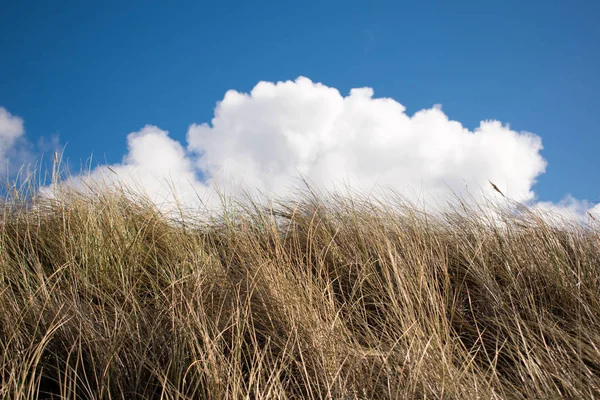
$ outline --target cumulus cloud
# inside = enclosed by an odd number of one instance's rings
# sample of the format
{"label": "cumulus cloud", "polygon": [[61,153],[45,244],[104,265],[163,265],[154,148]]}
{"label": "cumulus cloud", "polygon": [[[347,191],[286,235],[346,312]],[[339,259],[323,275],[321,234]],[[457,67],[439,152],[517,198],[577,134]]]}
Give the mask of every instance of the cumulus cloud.
{"label": "cumulus cloud", "polygon": [[[169,137],[167,131],[162,130],[155,126],[147,125],[139,131],[131,133],[127,136],[127,145],[128,151],[121,163],[105,166],[100,166],[85,174],[68,178],[63,184],[82,188],[91,183],[107,184],[114,187],[123,186],[146,195],[161,208],[169,210],[179,202],[185,206],[197,206],[208,200],[208,189],[197,177],[195,167],[182,145],[177,141]],[[46,194],[51,193],[52,188],[46,188]]]}
{"label": "cumulus cloud", "polygon": [[32,166],[42,153],[58,151],[60,145],[58,135],[53,135],[49,137],[41,136],[34,145],[27,138],[25,134],[24,123],[23,119],[10,113],[6,108],[0,106],[0,178],[15,177],[19,171],[21,178],[28,176],[32,169]]}
{"label": "cumulus cloud", "polygon": [[369,188],[378,185],[394,188],[409,196],[414,193],[436,199],[452,190],[457,194],[495,195],[488,181],[494,182],[507,197],[524,202],[533,198],[532,186],[537,176],[545,170],[546,163],[539,153],[542,147],[540,138],[530,133],[518,133],[497,121],[484,121],[472,132],[458,122],[450,120],[438,106],[408,116],[403,105],[390,98],[375,98],[371,88],[352,89],[348,96],[342,96],[338,90],[302,77],[294,81],[273,83],[260,81],[248,94],[230,90],[216,108],[211,124],[192,125],[187,133],[188,149],[197,154],[196,166],[208,177],[219,176],[224,182],[241,181],[251,187],[285,194],[293,179],[300,174],[326,189],[343,181],[353,187]]}
{"label": "cumulus cloud", "polygon": [[24,124],[22,119],[9,113],[5,108],[0,107],[0,170],[3,175],[9,170],[9,165],[14,168],[14,163],[23,157],[19,153],[19,143],[24,134]]}
{"label": "cumulus cloud", "polygon": [[[491,181],[506,198],[532,204],[535,200],[534,185],[537,177],[545,171],[546,162],[541,155],[542,144],[539,136],[526,132],[517,132],[498,121],[483,121],[473,130],[466,129],[460,122],[451,120],[437,105],[408,116],[404,106],[392,98],[375,98],[372,88],[355,88],[345,97],[337,89],[300,77],[294,81],[278,82],[260,82],[247,94],[230,89],[216,106],[211,123],[192,124],[187,131],[187,148],[156,126],[148,126],[127,136],[128,151],[120,164],[95,168],[86,178],[101,179],[133,185],[146,193],[158,204],[174,203],[173,193],[186,204],[212,203],[215,185],[229,193],[235,193],[239,188],[254,189],[285,196],[298,186],[300,176],[323,189],[338,188],[342,185],[369,190],[375,187],[392,188],[412,200],[434,204],[443,203],[457,195],[477,200],[503,197],[489,185]],[[550,209],[560,213],[572,212],[579,216],[586,214],[591,205],[569,198],[559,204],[538,203],[539,209]],[[600,208],[596,206],[592,212],[600,214]],[[84,180],[81,176],[71,182]]]}

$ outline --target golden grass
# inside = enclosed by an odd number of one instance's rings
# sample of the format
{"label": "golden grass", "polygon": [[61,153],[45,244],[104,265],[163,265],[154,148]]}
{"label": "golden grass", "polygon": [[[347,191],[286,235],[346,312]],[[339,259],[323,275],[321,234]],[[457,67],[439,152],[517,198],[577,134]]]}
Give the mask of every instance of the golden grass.
{"label": "golden grass", "polygon": [[294,201],[282,201],[269,208],[251,200],[231,204],[218,216],[170,221],[147,200],[119,190],[86,193],[70,190],[52,199],[25,200],[16,194],[4,199],[0,224],[0,395],[5,398],[224,399],[409,399],[416,398],[481,399],[600,398],[600,231],[575,225],[554,227],[532,214],[504,215],[504,223],[489,224],[471,208],[432,217],[398,201],[377,202],[358,196],[311,195],[309,191]]}

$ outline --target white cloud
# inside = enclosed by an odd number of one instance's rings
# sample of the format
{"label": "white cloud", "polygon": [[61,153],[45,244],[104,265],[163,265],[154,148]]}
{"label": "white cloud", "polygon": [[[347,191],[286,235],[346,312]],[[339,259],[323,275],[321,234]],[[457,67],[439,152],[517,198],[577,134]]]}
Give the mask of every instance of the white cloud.
{"label": "white cloud", "polygon": [[49,137],[42,136],[38,138],[36,144],[32,144],[27,138],[25,134],[24,123],[22,118],[11,114],[5,107],[0,106],[0,180],[9,177],[13,178],[19,174],[21,179],[27,177],[32,171],[32,167],[36,160],[42,153],[58,151],[60,146],[58,135],[53,135]]}
{"label": "white cloud", "polygon": [[[502,198],[490,186],[491,181],[510,199],[534,204],[535,194],[532,188],[537,177],[544,172],[546,163],[540,154],[542,147],[540,137],[526,132],[517,132],[497,121],[484,121],[473,131],[448,118],[439,105],[408,115],[403,105],[390,98],[375,98],[371,88],[352,89],[345,97],[338,90],[302,77],[296,80],[276,83],[260,82],[248,94],[230,90],[217,105],[211,123],[192,124],[187,133],[187,149],[158,127],[148,126],[127,136],[128,151],[120,164],[95,168],[88,177],[79,176],[69,181],[74,184],[88,178],[118,181],[143,189],[158,205],[173,204],[172,188],[185,205],[197,206],[200,197],[204,203],[214,204],[214,186],[233,194],[240,188],[257,189],[285,196],[298,185],[300,175],[322,188],[331,189],[342,184],[368,190],[375,186],[392,188],[413,200],[427,200],[428,204],[443,203],[457,194],[480,200],[484,198]],[[559,204],[539,203],[536,207],[560,213],[572,212],[581,218],[592,205],[569,198]],[[600,206],[592,210],[600,216]]]}
{"label": "white cloud", "polygon": [[585,200],[579,200],[567,194],[559,203],[547,202],[538,202],[532,205],[531,209],[539,213],[558,223],[573,221],[583,224],[593,224],[600,223],[600,204],[594,206],[593,204]]}
{"label": "white cloud", "polygon": [[0,172],[4,175],[6,172],[8,167],[15,168],[14,162],[18,161],[14,158],[20,158],[22,157],[17,157],[19,140],[24,136],[24,125],[22,119],[9,113],[5,108],[0,107]]}
{"label": "white cloud", "polygon": [[[185,206],[198,206],[204,201],[211,201],[207,198],[208,192],[207,187],[197,179],[194,166],[182,145],[168,136],[168,132],[162,130],[154,126],[148,125],[139,131],[131,133],[127,137],[127,145],[128,151],[121,163],[108,166],[101,166],[96,168],[89,173],[69,178],[63,183],[69,186],[76,186],[82,188],[83,184],[100,183],[115,187],[121,185],[147,195],[155,203],[166,210],[171,210],[178,200]],[[50,193],[52,189],[46,189],[46,193]]]}
{"label": "white cloud", "polygon": [[530,133],[518,133],[496,121],[483,121],[475,131],[470,131],[456,121],[449,120],[439,106],[420,111],[412,116],[407,115],[403,105],[390,98],[373,98],[373,90],[369,88],[353,89],[345,98],[337,90],[301,77],[294,81],[274,83],[260,81],[249,94],[230,90],[218,104],[211,124],[192,125],[188,132],[188,149],[198,154],[196,165],[207,176],[221,176],[223,181],[241,180],[250,187],[285,193],[298,172],[313,182],[326,188],[343,181],[354,187],[369,188],[376,184],[394,188],[409,196],[415,192],[424,197],[438,198],[449,193],[449,188],[460,194],[469,193],[476,196],[495,195],[488,181],[492,181],[510,198],[523,201],[534,198],[532,187],[537,176],[543,172],[546,164],[539,152],[542,147],[540,138]]}
{"label": "white cloud", "polygon": [[22,119],[9,113],[4,107],[0,107],[0,139],[4,143],[6,143],[10,145],[13,144],[16,139],[20,137],[24,134],[24,128]]}
{"label": "white cloud", "polygon": [[598,204],[597,204],[589,210],[588,211],[594,221],[600,224],[600,203]]}

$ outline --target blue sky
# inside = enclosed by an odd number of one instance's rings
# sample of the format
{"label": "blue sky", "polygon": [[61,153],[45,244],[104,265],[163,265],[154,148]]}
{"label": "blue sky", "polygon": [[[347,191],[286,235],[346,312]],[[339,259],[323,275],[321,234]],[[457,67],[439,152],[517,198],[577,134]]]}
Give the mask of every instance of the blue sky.
{"label": "blue sky", "polygon": [[376,97],[391,97],[406,107],[407,115],[442,103],[445,115],[472,130],[483,120],[493,119],[508,123],[514,131],[530,131],[541,137],[544,148],[540,153],[549,164],[533,189],[539,199],[556,202],[569,193],[576,198],[599,202],[600,140],[596,111],[600,108],[600,27],[596,22],[600,9],[598,1],[406,2],[326,1],[318,2],[158,2],[2,1],[0,16],[0,106],[24,120],[27,140],[35,144],[39,138],[58,134],[61,144],[67,143],[66,154],[74,168],[93,153],[96,159],[117,164],[126,152],[126,135],[150,124],[161,128],[184,145],[189,124],[211,121],[216,103],[231,89],[247,93],[260,81],[278,82],[304,76],[340,91],[343,97],[355,87],[372,87]]}

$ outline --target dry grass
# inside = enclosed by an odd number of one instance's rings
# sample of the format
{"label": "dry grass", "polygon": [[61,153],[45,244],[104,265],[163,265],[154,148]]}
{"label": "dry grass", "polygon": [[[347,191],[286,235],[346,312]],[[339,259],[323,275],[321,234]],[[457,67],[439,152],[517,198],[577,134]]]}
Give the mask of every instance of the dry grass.
{"label": "dry grass", "polygon": [[401,399],[410,398],[483,399],[600,398],[600,231],[575,225],[558,229],[525,212],[518,216],[505,215],[505,223],[490,224],[469,208],[434,218],[398,201],[379,203],[362,198],[304,194],[296,200],[265,208],[252,201],[232,204],[218,217],[171,222],[146,200],[118,191],[86,194],[69,191],[53,199],[22,200],[23,196],[12,195],[4,200],[0,224],[0,395],[5,398],[95,398],[236,399],[240,398],[313,399]]}

